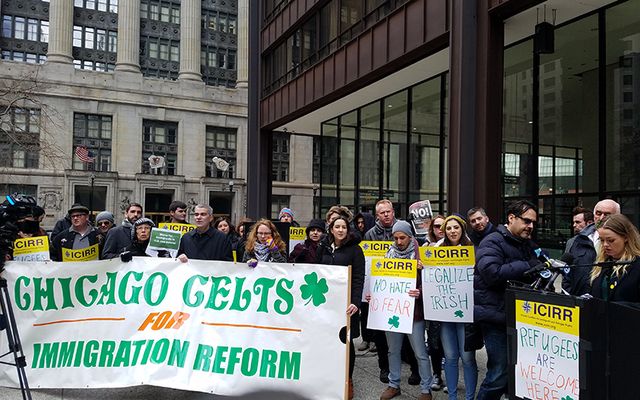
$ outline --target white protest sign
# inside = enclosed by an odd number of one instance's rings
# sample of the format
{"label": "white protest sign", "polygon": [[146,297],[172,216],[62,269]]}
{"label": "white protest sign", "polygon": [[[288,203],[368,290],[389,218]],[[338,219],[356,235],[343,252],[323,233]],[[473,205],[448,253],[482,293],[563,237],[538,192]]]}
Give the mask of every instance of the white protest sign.
{"label": "white protest sign", "polygon": [[369,310],[367,328],[386,331],[406,333],[412,333],[415,302],[415,298],[408,296],[408,290],[416,288],[417,270],[417,261],[405,259],[391,259],[379,258],[372,261],[370,288],[371,299],[369,303]]}
{"label": "white protest sign", "polygon": [[580,322],[579,307],[567,307],[517,299],[515,309],[515,315],[517,335],[517,359],[515,367],[515,395],[520,398],[542,399],[579,400],[580,389],[579,378],[579,330]]}
{"label": "white protest sign", "polygon": [[306,240],[306,227],[297,227],[291,226],[289,229],[289,253],[290,255],[297,244],[302,243]]}
{"label": "white protest sign", "polygon": [[392,243],[389,241],[361,241],[359,245],[362,249],[365,257],[365,280],[364,278],[362,301],[366,302],[365,296],[369,293],[371,274],[371,263],[374,258],[384,258]]}
{"label": "white protest sign", "polygon": [[433,216],[431,206],[429,200],[423,200],[411,204],[409,208],[409,212],[411,216],[410,220],[417,235],[428,235],[428,230],[429,224]]}
{"label": "white protest sign", "polygon": [[152,228],[151,230],[149,243],[145,252],[151,256],[157,256],[159,251],[166,250],[171,256],[173,258],[177,257],[181,239],[183,234],[179,231],[164,229]]}
{"label": "white protest sign", "polygon": [[474,295],[473,290],[473,277],[475,261],[474,246],[442,246],[440,247],[420,247],[420,253],[424,268],[422,272],[423,280],[423,298],[425,319],[434,321],[453,322],[473,322]]}
{"label": "white protest sign", "polygon": [[39,236],[37,237],[19,238],[14,241],[13,250],[13,259],[16,261],[50,261],[49,241],[47,236]]}
{"label": "white protest sign", "polygon": [[[194,260],[185,263],[165,258],[136,257],[126,264],[118,259],[69,264],[8,262],[2,275],[7,281],[26,359],[25,369],[31,388],[98,388],[152,385],[238,397],[265,392],[294,393],[297,397],[336,399],[343,398],[347,374],[346,345],[339,340],[339,331],[348,323],[344,308],[348,301],[349,267],[303,264],[291,268],[290,264],[261,263],[255,268],[229,262]],[[15,367],[0,364],[0,385],[19,386]],[[8,349],[4,332],[0,337],[0,354]]]}

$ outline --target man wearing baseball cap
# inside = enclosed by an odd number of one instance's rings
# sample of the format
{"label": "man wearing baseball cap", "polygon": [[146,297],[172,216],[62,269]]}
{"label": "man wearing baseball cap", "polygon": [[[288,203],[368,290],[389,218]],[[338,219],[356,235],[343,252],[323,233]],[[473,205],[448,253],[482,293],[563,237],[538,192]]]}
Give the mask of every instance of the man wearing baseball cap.
{"label": "man wearing baseball cap", "polygon": [[[70,254],[77,254],[77,252],[69,252],[64,250],[79,250],[89,248],[97,244],[99,249],[102,247],[103,237],[89,222],[89,209],[81,204],[75,204],[68,210],[68,215],[71,221],[71,227],[59,233],[52,241],[52,246],[50,252],[52,261],[68,261]],[[96,255],[95,259],[99,258]]]}

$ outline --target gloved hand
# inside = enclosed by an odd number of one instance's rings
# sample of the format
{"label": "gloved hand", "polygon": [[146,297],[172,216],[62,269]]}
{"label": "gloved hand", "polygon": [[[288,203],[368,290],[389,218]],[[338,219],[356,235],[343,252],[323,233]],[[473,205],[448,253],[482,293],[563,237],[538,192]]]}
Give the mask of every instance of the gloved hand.
{"label": "gloved hand", "polygon": [[121,253],[120,257],[122,262],[130,262],[132,259],[133,255],[131,251],[126,251],[122,253]]}
{"label": "gloved hand", "polygon": [[247,265],[251,268],[255,268],[257,266],[258,262],[256,259],[252,258],[247,261]]}

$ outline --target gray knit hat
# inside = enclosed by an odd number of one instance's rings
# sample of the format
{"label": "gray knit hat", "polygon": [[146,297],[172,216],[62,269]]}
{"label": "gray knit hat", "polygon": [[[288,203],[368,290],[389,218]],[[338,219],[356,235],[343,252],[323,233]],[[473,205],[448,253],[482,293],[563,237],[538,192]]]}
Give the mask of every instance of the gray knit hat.
{"label": "gray knit hat", "polygon": [[111,212],[107,211],[103,211],[98,214],[95,221],[97,223],[104,220],[108,220],[109,221],[113,224],[115,224],[115,220],[114,216]]}
{"label": "gray knit hat", "polygon": [[392,234],[396,233],[397,232],[401,232],[407,235],[408,236],[413,237],[411,226],[408,222],[400,220],[398,220],[393,226],[392,230]]}
{"label": "gray knit hat", "polygon": [[154,229],[155,225],[155,224],[151,219],[143,217],[134,222],[133,226],[131,230],[131,235],[132,239],[135,239],[136,232],[136,228],[139,226],[143,225],[147,225]]}

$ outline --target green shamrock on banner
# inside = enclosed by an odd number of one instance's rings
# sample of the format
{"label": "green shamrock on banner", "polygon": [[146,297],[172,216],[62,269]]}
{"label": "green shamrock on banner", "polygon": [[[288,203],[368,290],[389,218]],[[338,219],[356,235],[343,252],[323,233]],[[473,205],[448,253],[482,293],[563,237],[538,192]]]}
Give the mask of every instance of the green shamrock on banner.
{"label": "green shamrock on banner", "polygon": [[462,310],[458,310],[454,312],[455,317],[463,318],[464,316],[464,314]]}
{"label": "green shamrock on banner", "polygon": [[561,400],[574,400],[573,398],[568,395],[567,396],[562,398]]}
{"label": "green shamrock on banner", "polygon": [[392,327],[399,328],[399,317],[396,315],[392,316],[394,317],[389,318],[388,322],[391,326]]}
{"label": "green shamrock on banner", "polygon": [[316,272],[312,272],[312,273],[305,275],[304,279],[306,283],[300,286],[301,294],[302,298],[309,300],[305,303],[305,307],[309,302],[313,301],[313,305],[317,307],[326,302],[325,294],[329,291],[328,286],[324,278],[318,280],[318,276]]}

